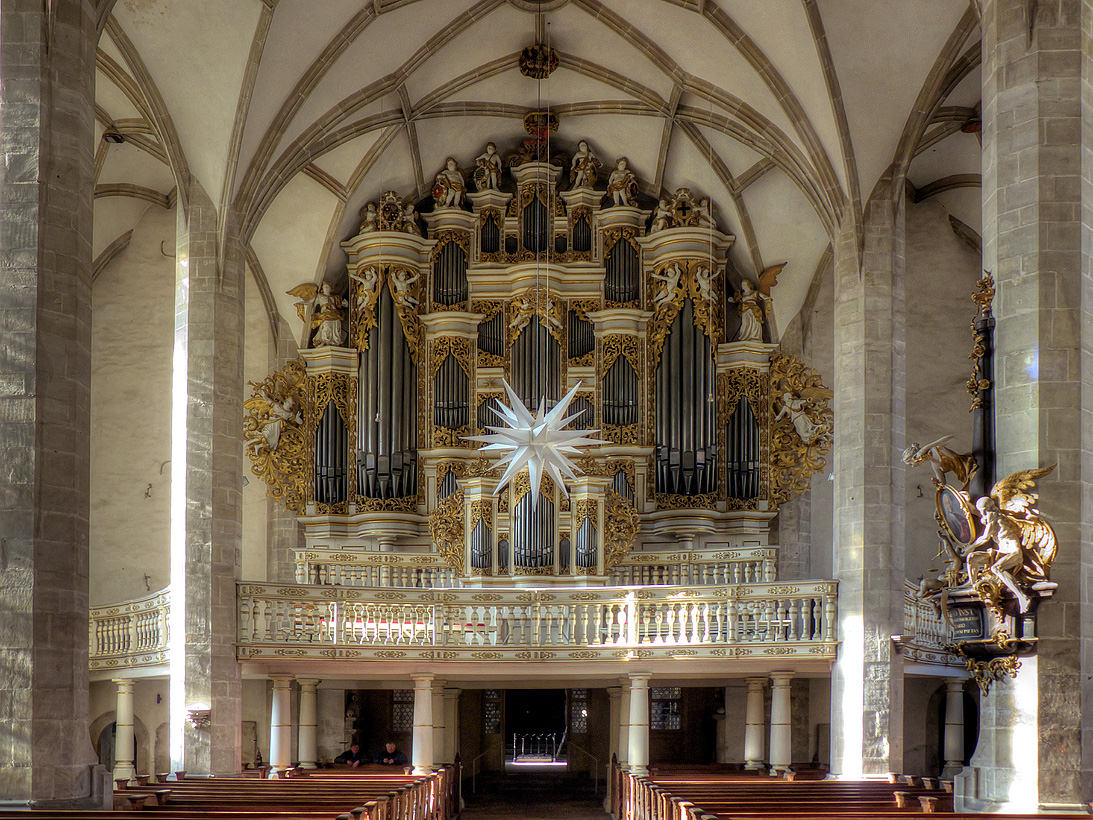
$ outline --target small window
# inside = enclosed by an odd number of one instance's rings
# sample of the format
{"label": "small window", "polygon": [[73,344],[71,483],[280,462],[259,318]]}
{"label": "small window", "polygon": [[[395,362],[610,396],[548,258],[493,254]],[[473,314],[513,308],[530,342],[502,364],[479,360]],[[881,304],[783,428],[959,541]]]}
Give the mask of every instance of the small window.
{"label": "small window", "polygon": [[393,692],[392,715],[391,723],[392,733],[413,732],[414,689],[400,689]]}
{"label": "small window", "polygon": [[650,692],[651,702],[650,729],[655,730],[679,730],[681,726],[681,687],[653,687]]}
{"label": "small window", "polygon": [[484,717],[484,733],[497,735],[501,733],[501,695],[499,690],[485,690]]}
{"label": "small window", "polygon": [[588,714],[587,689],[570,689],[570,732],[573,734],[587,734]]}

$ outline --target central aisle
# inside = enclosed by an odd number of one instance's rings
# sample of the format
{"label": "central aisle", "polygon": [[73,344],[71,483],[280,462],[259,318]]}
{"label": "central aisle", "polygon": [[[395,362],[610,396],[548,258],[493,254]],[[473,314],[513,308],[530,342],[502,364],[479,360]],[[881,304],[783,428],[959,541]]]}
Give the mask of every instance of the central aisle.
{"label": "central aisle", "polygon": [[603,809],[603,780],[599,780],[600,792],[595,794],[590,778],[571,775],[567,772],[537,771],[510,772],[504,773],[487,773],[478,777],[477,794],[471,794],[465,789],[463,794],[465,805],[460,820],[609,820]]}

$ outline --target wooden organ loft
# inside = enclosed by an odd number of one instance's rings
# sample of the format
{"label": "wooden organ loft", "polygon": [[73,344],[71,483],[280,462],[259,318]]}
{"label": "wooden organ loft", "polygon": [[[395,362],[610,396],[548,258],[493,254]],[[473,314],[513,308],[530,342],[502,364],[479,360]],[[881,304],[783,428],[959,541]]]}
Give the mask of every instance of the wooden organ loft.
{"label": "wooden organ loft", "polygon": [[[349,257],[347,286],[314,288],[300,313],[314,330],[302,357],[255,387],[245,424],[254,470],[304,524],[307,556],[335,556],[333,564],[380,552],[412,570],[384,583],[409,586],[590,585],[650,581],[650,575],[620,575],[620,567],[647,550],[768,548],[768,528],[780,504],[805,488],[830,445],[831,416],[818,375],[764,339],[763,311],[769,299],[725,279],[738,278],[726,259],[734,237],[713,225],[708,200],[697,202],[685,188],[658,203],[637,193],[636,179],[611,174],[610,193],[572,179],[567,158],[544,161],[529,154],[525,151],[474,176],[473,187],[449,159],[431,199],[414,206],[390,192],[363,210],[360,233],[341,244]],[[582,384],[569,412],[586,411],[575,426],[596,428],[609,443],[588,450],[567,497],[546,478],[533,505],[526,472],[497,493],[499,473],[466,437],[497,423],[490,407],[503,396],[503,378],[532,409]],[[739,581],[774,581],[772,559],[763,570]],[[297,581],[335,583],[312,566]]]}

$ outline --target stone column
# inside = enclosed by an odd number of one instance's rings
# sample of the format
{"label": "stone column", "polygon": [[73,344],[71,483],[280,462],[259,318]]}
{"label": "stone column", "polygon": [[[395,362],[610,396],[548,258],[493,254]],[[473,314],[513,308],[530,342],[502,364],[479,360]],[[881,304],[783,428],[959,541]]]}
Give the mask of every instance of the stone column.
{"label": "stone column", "polygon": [[274,778],[281,772],[291,767],[291,676],[271,676],[273,681],[270,736],[270,777]]}
{"label": "stone column", "polygon": [[770,763],[770,771],[772,775],[788,770],[791,764],[792,745],[791,722],[790,683],[793,677],[793,672],[772,672],[770,676],[772,681],[772,694],[769,749]]}
{"label": "stone column", "polygon": [[764,736],[766,732],[766,727],[764,709],[764,690],[766,679],[755,677],[746,679],[747,684],[744,753],[746,770],[764,769]]}
{"label": "stone column", "polygon": [[630,711],[631,693],[631,685],[629,679],[622,682],[620,689],[619,704],[619,720],[617,740],[618,756],[618,762],[621,767],[627,768],[629,764]]}
{"label": "stone column", "polygon": [[[986,0],[982,4],[982,128],[983,266],[994,273],[997,478],[1024,469],[1059,464],[1053,474],[1038,484],[1041,512],[1053,524],[1060,546],[1050,576],[1059,586],[1053,598],[1038,610],[1036,664],[1024,661],[1017,680],[995,683],[980,704],[983,715],[979,743],[971,761],[984,811],[1036,810],[1037,802],[1075,806],[1093,797],[1093,637],[1093,619],[1089,615],[1093,582],[1093,515],[1090,508],[1093,479],[1093,430],[1088,421],[1093,402],[1093,280],[1089,248],[1093,239],[1093,164],[1093,99],[1090,95],[1092,6],[1082,0],[1063,0],[1039,5],[1018,0]],[[1013,752],[994,756],[993,749]]]}
{"label": "stone column", "polygon": [[609,764],[612,757],[617,758],[619,747],[620,703],[621,689],[618,687],[609,687],[606,689],[609,699],[609,745],[608,756]]}
{"label": "stone column", "polygon": [[113,682],[117,685],[115,719],[115,764],[113,772],[113,779],[125,778],[131,781],[135,776],[135,742],[133,697],[134,681],[130,679],[115,679]]}
{"label": "stone column", "polygon": [[443,763],[444,752],[446,745],[447,728],[445,722],[446,713],[444,707],[444,682],[434,680],[432,684],[432,713],[433,735],[432,741],[433,757],[433,764]]}
{"label": "stone column", "polygon": [[413,774],[429,774],[433,769],[433,710],[432,683],[434,676],[430,674],[413,674],[412,678],[415,692],[412,750]]}
{"label": "stone column", "polygon": [[649,687],[650,673],[636,672],[629,675],[631,685],[630,690],[630,718],[628,752],[630,771],[636,775],[643,776],[648,775],[650,716]]}
{"label": "stone column", "polygon": [[0,799],[61,807],[94,794],[100,807],[110,801],[107,772],[98,766],[88,733],[88,555],[92,233],[96,3],[86,0],[43,3],[38,0],[5,0],[0,9],[0,63],[4,67],[0,94],[0,245],[3,255],[3,292],[0,298],[0,383],[4,384],[0,417],[0,458],[4,474],[0,510],[0,586],[5,607],[0,634],[0,700],[5,741],[0,744]]}
{"label": "stone column", "polygon": [[304,769],[313,769],[317,767],[317,695],[316,688],[320,681],[316,679],[297,679],[300,688],[299,703],[298,748],[299,766]]}
{"label": "stone column", "polygon": [[[219,237],[217,211],[200,185],[191,181],[184,202],[179,196],[176,260],[171,487],[171,755],[174,768],[202,774],[237,772],[241,759],[242,684],[236,654],[237,581],[240,575],[243,459],[242,421],[243,377],[243,253],[235,232],[228,230],[223,265],[218,254]],[[210,708],[210,726],[196,730],[184,719],[187,708]]]}
{"label": "stone column", "polygon": [[943,741],[944,777],[951,778],[962,770],[964,755],[964,717],[963,680],[946,680],[945,724]]}
{"label": "stone column", "polygon": [[444,711],[445,739],[443,750],[443,763],[453,763],[459,751],[459,701],[461,690],[457,688],[444,688],[443,693],[443,707]]}
{"label": "stone column", "polygon": [[904,560],[904,468],[899,457],[905,445],[905,411],[904,198],[902,180],[881,179],[864,211],[864,248],[859,265],[859,248],[852,230],[843,228],[834,244],[835,305],[834,440],[831,458],[834,476],[834,538],[833,573],[839,584],[838,633],[841,643],[832,676],[831,709],[832,773],[840,777],[882,776],[903,769],[903,657],[892,651],[891,636],[903,630]]}

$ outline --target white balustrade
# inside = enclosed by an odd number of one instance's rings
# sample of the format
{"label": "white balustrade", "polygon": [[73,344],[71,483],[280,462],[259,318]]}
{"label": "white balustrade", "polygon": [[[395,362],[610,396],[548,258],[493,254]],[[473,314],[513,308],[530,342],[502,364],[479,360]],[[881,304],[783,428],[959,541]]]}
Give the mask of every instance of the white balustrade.
{"label": "white balustrade", "polygon": [[169,590],[165,589],[133,600],[91,608],[89,612],[89,660],[91,669],[106,668],[113,669],[160,664],[165,662],[169,639],[169,622],[170,600]]}
{"label": "white balustrade", "polygon": [[[918,586],[908,581],[905,585],[904,606],[904,622],[903,637],[906,644],[916,650],[924,650],[928,653],[946,654],[946,645],[951,643],[950,633],[941,613],[932,602],[924,600],[917,595]],[[920,660],[934,660],[930,656]],[[936,660],[948,660],[942,658]]]}
{"label": "white balustrade", "polygon": [[472,590],[404,591],[295,585],[239,585],[240,655],[248,656],[247,646],[282,644],[374,648],[426,648],[571,649],[589,647],[717,648],[730,644],[834,644],[836,583],[828,581],[806,581],[789,585],[759,584],[715,588],[655,587],[560,588],[494,591]]}

